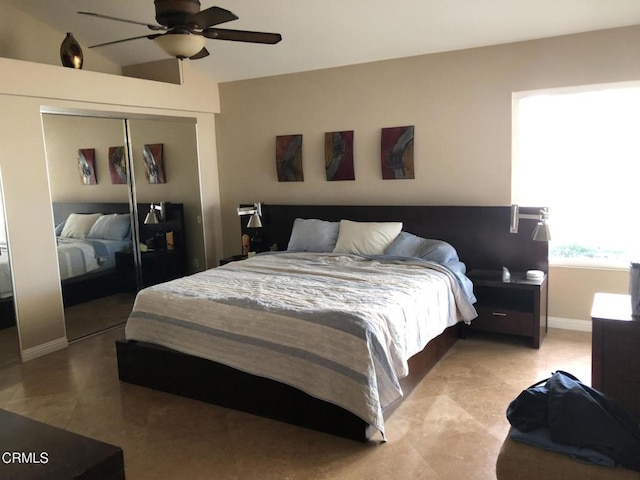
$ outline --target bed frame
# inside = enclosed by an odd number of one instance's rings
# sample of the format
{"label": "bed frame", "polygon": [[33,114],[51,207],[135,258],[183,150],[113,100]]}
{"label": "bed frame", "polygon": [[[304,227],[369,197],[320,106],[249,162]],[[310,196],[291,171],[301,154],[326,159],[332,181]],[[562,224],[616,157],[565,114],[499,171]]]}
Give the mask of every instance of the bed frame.
{"label": "bed frame", "polygon": [[[245,373],[218,363],[181,353],[159,346],[141,342],[120,340],[116,342],[119,378],[123,381],[287,422],[352,439],[364,441],[371,438],[376,432],[360,418],[341,408],[310,396],[299,390],[275,381]],[[444,240],[455,246],[467,269],[498,270],[505,266],[516,272],[533,268],[548,272],[548,247],[546,242],[536,242],[530,239],[536,221],[522,220],[518,234],[509,234],[510,207],[424,206],[328,206],[264,205],[263,210],[263,227],[261,234],[264,241],[285,250],[295,218],[315,218],[332,221],[347,219],[358,221],[403,221],[403,230],[425,237]],[[429,343],[424,350],[409,360],[410,375],[400,380],[406,396],[455,343],[458,337],[458,324],[448,329]],[[537,208],[521,208],[521,213],[537,214]],[[384,412],[385,419],[398,407],[398,402]],[[246,218],[241,216],[243,233],[253,234],[245,228]]]}

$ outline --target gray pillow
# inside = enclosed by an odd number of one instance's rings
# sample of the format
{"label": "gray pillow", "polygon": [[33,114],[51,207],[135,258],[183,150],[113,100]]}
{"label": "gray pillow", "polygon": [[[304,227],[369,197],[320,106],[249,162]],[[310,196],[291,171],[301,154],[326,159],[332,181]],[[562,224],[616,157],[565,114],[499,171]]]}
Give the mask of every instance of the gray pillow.
{"label": "gray pillow", "polygon": [[56,236],[60,236],[64,228],[65,224],[66,221],[63,221],[55,227],[55,234]]}
{"label": "gray pillow", "polygon": [[386,255],[410,257],[415,257],[439,263],[446,263],[459,260],[457,252],[453,246],[446,242],[439,240],[431,239],[427,239],[402,231],[390,246],[385,251]]}
{"label": "gray pillow", "polygon": [[287,249],[289,251],[300,251],[320,253],[329,253],[334,250],[339,231],[340,222],[332,222],[315,219],[308,219],[296,218],[294,221],[292,232]]}
{"label": "gray pillow", "polygon": [[130,230],[130,218],[129,214],[110,214],[99,217],[91,228],[86,237],[90,239],[113,240],[124,240],[129,238]]}

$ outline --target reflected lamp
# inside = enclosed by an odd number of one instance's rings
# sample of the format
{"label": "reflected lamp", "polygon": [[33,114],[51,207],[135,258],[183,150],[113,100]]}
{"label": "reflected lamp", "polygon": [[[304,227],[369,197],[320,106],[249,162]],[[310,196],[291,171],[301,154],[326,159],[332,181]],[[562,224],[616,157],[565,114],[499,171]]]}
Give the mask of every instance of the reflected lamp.
{"label": "reflected lamp", "polygon": [[146,216],[143,224],[157,224],[164,220],[166,215],[166,211],[165,202],[162,202],[158,204],[150,203],[150,210]]}

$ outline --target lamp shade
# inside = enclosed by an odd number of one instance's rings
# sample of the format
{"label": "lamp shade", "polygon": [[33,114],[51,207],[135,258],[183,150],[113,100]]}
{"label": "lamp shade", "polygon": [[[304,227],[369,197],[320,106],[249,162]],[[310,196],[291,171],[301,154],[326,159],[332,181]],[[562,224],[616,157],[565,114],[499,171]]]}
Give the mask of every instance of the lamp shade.
{"label": "lamp shade", "polygon": [[532,239],[536,241],[551,241],[551,236],[549,226],[546,222],[539,221],[536,226],[532,236]]}
{"label": "lamp shade", "polygon": [[158,224],[159,222],[158,218],[156,214],[155,210],[152,209],[146,216],[144,222],[144,224]]}
{"label": "lamp shade", "polygon": [[188,33],[167,33],[154,38],[154,42],[160,46],[168,55],[181,59],[188,58],[198,53],[204,48],[205,42],[205,38],[200,35],[191,34],[187,32]]}
{"label": "lamp shade", "polygon": [[260,217],[256,212],[255,214],[251,215],[251,216],[247,225],[247,228],[260,228],[262,227],[262,223]]}

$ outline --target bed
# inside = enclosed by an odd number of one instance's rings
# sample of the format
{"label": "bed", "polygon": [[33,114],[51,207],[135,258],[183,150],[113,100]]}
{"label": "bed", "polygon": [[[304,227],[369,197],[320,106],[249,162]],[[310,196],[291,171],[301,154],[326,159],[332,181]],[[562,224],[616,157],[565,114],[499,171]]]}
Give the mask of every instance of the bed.
{"label": "bed", "polygon": [[115,253],[121,251],[131,251],[132,244],[130,228],[129,203],[119,203],[69,202],[62,203],[54,202],[53,209],[59,268],[65,308],[71,306],[113,294],[121,290],[123,283],[115,267]]}
{"label": "bed", "polygon": [[[288,252],[265,254],[141,291],[126,327],[126,340],[117,342],[119,378],[126,381],[275,418],[353,439],[366,440],[379,431],[384,435],[384,420],[456,341],[458,323],[474,319],[473,293],[460,258],[475,268],[509,266],[516,271],[523,262],[522,254],[541,262],[535,265],[545,270],[546,245],[538,245],[523,234],[508,235],[509,207],[376,207],[264,206],[264,238],[272,245],[285,246]],[[401,224],[380,253],[343,251],[343,231],[379,222]],[[334,251],[301,251],[295,248],[296,223],[302,220],[339,224]],[[411,240],[405,246],[421,240],[455,245],[455,257],[428,259],[405,255],[403,249],[392,249],[402,237]],[[323,237],[318,233],[306,241]],[[211,291],[210,284],[221,286]]]}
{"label": "bed", "polygon": [[0,241],[0,299],[12,297],[13,291],[12,279],[7,246],[6,241]]}
{"label": "bed", "polygon": [[12,279],[7,246],[5,241],[1,241],[0,244],[0,330],[12,327],[16,325],[13,297],[13,288]]}

